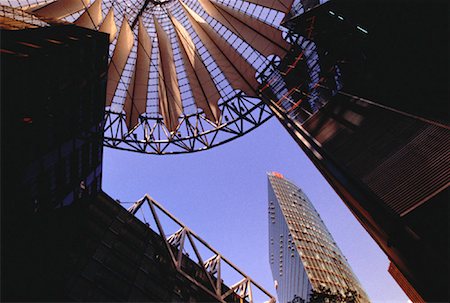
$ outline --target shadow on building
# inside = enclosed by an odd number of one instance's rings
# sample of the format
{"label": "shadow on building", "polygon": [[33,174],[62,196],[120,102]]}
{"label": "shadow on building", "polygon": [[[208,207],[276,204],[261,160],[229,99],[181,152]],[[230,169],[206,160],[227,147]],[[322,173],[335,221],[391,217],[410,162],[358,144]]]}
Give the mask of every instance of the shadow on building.
{"label": "shadow on building", "polygon": [[322,4],[316,3],[303,6],[301,0],[284,24],[292,30],[287,39],[298,46],[280,63],[261,75],[263,82],[261,94],[280,121],[340,196],[352,212],[387,255],[392,264],[389,271],[414,302],[447,302],[448,295],[448,198],[450,179],[450,129],[448,117],[448,2],[397,1],[393,3],[375,1],[348,1],[332,0]]}

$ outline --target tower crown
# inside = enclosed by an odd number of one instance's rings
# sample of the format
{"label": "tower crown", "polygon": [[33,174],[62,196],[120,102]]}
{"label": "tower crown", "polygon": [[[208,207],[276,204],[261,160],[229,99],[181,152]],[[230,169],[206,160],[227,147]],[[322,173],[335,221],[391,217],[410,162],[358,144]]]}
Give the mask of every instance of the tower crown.
{"label": "tower crown", "polygon": [[281,173],[277,172],[272,172],[269,174],[275,177],[279,177],[278,178],[284,179],[284,177]]}

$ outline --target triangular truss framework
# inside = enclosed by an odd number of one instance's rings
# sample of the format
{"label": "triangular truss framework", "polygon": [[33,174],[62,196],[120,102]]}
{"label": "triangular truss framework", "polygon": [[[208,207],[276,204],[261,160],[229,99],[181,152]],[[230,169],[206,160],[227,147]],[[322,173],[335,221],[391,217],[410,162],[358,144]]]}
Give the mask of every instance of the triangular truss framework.
{"label": "triangular truss framework", "polygon": [[126,114],[106,111],[104,130],[104,145],[113,148],[151,154],[176,154],[193,152],[205,150],[228,142],[244,135],[270,119],[273,115],[266,103],[259,99],[247,97],[239,93],[229,100],[220,104],[223,119],[219,127],[207,118],[203,112],[181,117],[179,124],[175,132],[170,132],[161,118],[155,118],[147,116],[141,116],[138,123],[130,132],[126,129]]}
{"label": "triangular truss framework", "polygon": [[[128,211],[135,216],[144,205],[148,205],[151,217],[156,226],[160,235],[164,241],[165,246],[173,264],[177,271],[197,286],[214,297],[220,302],[227,302],[226,299],[233,295],[238,296],[242,301],[251,303],[255,302],[253,293],[256,289],[266,297],[265,302],[274,303],[276,300],[271,294],[247,275],[235,265],[207,243],[164,208],[160,204],[147,194],[127,209]],[[208,283],[204,284],[193,274],[185,270],[183,266],[183,258],[186,258],[185,249],[189,244],[192,248],[199,265],[207,279]],[[223,286],[223,273],[224,267],[232,269],[241,279],[225,289]],[[176,231],[169,236],[166,235],[164,225],[158,212],[163,214],[179,227]],[[201,246],[213,255],[207,259],[204,259],[204,252],[200,251]]]}

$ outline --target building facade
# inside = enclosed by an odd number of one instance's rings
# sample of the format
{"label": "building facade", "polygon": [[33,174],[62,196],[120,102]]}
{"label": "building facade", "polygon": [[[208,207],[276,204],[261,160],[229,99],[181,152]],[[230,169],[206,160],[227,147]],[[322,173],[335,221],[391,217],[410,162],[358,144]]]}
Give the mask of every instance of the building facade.
{"label": "building facade", "polygon": [[[423,3],[412,1],[405,10],[405,3],[399,2],[388,6],[378,1],[365,2],[332,0],[307,10],[300,10],[284,22],[291,30],[289,37],[298,47],[282,60],[263,84],[262,95],[278,119],[389,258],[396,270],[417,294],[409,298],[415,302],[427,301],[438,302],[448,301],[448,199],[450,179],[450,130],[446,100],[448,100],[448,85],[444,80],[448,72],[442,62],[448,61],[448,49],[434,37],[445,37],[448,4],[438,1],[426,2],[428,13],[423,15]],[[431,54],[422,60],[416,60],[423,53]],[[423,18],[423,23],[413,21]],[[408,72],[414,65],[414,73]]]}
{"label": "building facade", "polygon": [[425,303],[425,302],[422,298],[403,275],[395,266],[391,261],[388,268],[388,271],[412,302],[419,303]]}
{"label": "building facade", "polygon": [[[179,269],[172,261],[173,254],[178,255],[179,250],[159,234],[158,229],[154,230],[134,215],[115,200],[103,192],[101,192],[77,209],[69,209],[60,220],[66,219],[70,224],[60,223],[65,231],[71,231],[72,238],[64,240],[70,251],[60,250],[58,252],[68,254],[72,257],[58,266],[66,269],[65,276],[61,277],[60,301],[116,302],[227,302],[249,302],[223,283],[216,280],[210,281],[206,272],[207,268],[203,267],[191,257],[184,253],[179,254]],[[221,301],[215,292],[211,282],[216,283],[227,296]]]}
{"label": "building facade", "polygon": [[1,100],[1,132],[2,154],[1,187],[2,291],[2,300],[9,301],[50,300],[61,300],[62,283],[68,254],[63,254],[72,234],[63,226],[74,220],[63,223],[62,219],[67,209],[93,197],[101,190],[104,105],[108,51],[108,38],[105,34],[67,24],[52,25],[24,12],[1,6],[0,11],[7,16],[2,19],[1,52],[2,95]]}
{"label": "building facade", "polygon": [[285,179],[280,173],[269,173],[268,177],[269,183],[268,189],[269,193],[269,251],[272,274],[276,285],[279,303],[291,301],[296,297],[308,302],[313,291],[320,292],[327,289],[334,293],[344,296],[348,295],[350,291],[356,292],[357,296],[356,302],[369,302],[368,298],[345,258],[314,207],[306,195],[295,184]]}

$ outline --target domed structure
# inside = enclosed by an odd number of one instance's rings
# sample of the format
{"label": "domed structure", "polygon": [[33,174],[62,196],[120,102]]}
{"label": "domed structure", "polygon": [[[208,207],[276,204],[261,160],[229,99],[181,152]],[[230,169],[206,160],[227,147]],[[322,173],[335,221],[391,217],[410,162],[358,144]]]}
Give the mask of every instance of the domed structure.
{"label": "domed structure", "polygon": [[110,34],[110,56],[106,97],[105,146],[145,153],[165,154],[189,152],[202,150],[225,143],[250,131],[269,119],[272,114],[259,97],[257,75],[267,66],[270,59],[281,58],[290,50],[290,44],[282,38],[283,31],[279,24],[291,5],[291,0],[251,0],[245,1],[181,0],[96,0],[92,3],[88,0],[58,0],[54,1],[8,0],[7,5],[20,8],[40,17],[72,22],[77,25],[101,31]]}

